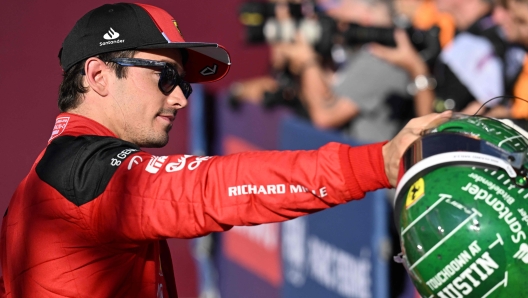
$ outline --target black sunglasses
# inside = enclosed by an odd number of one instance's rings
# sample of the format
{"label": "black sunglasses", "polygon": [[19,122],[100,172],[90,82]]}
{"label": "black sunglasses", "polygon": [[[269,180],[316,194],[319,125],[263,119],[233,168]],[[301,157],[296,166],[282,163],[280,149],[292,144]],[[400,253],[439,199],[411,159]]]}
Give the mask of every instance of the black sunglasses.
{"label": "black sunglasses", "polygon": [[183,93],[186,98],[189,98],[192,92],[192,88],[190,83],[186,82],[183,78],[177,71],[170,63],[152,60],[143,59],[135,58],[113,58],[108,61],[127,67],[132,66],[139,66],[148,67],[161,68],[160,79],[159,77],[158,86],[161,92],[166,95],[171,93],[175,88],[176,86],[180,86]]}

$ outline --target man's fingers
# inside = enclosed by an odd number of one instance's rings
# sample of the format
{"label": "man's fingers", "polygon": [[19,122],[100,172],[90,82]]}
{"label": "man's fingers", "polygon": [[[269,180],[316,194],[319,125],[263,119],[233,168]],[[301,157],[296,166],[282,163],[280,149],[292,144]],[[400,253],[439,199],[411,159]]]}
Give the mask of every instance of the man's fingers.
{"label": "man's fingers", "polygon": [[406,45],[411,46],[411,43],[409,38],[407,34],[404,30],[400,29],[396,29],[394,33],[394,35],[395,41],[397,45]]}
{"label": "man's fingers", "polygon": [[399,170],[400,159],[405,151],[414,141],[418,139],[423,132],[425,130],[436,127],[450,119],[452,115],[452,111],[446,111],[442,113],[430,114],[410,120],[404,128],[389,142],[383,147],[383,153],[385,164],[385,168],[387,176],[391,185],[396,186],[398,172]]}
{"label": "man's fingers", "polygon": [[384,46],[376,43],[372,43],[368,45],[368,51],[374,56],[387,61],[392,62],[393,52],[394,54],[394,49],[389,47]]}
{"label": "man's fingers", "polygon": [[452,116],[452,111],[448,110],[441,113],[436,113],[430,114],[416,118],[412,119],[406,126],[414,131],[417,130],[417,134],[418,134],[425,130],[437,127],[439,125],[449,120]]}
{"label": "man's fingers", "polygon": [[294,41],[296,42],[294,43],[305,45],[303,44],[307,44],[307,41],[304,35],[299,31],[296,35]]}

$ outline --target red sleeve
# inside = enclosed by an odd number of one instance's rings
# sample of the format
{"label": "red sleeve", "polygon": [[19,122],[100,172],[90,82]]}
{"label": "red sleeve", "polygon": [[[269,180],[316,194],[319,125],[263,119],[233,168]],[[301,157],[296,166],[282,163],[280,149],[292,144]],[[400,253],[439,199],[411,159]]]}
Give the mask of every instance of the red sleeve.
{"label": "red sleeve", "polygon": [[0,297],[6,297],[5,288],[3,277],[4,276],[0,276]]}
{"label": "red sleeve", "polygon": [[137,241],[172,237],[185,238],[200,236],[215,231],[227,230],[236,225],[250,225],[281,221],[311,213],[363,197],[367,191],[390,186],[385,175],[381,151],[382,143],[356,147],[331,142],[318,150],[308,151],[270,151],[248,152],[226,156],[204,157],[181,155],[158,157],[142,152],[131,155],[120,166],[103,194],[89,204],[81,206],[81,210],[97,236],[109,242],[116,237]]}
{"label": "red sleeve", "polygon": [[363,198],[366,192],[373,191],[382,188],[392,188],[385,173],[384,159],[382,153],[382,146],[388,142],[382,142],[377,144],[353,147],[342,147],[340,152],[342,163],[346,165],[347,161],[350,163],[351,167],[343,166],[343,173],[345,177],[345,180],[353,198]]}

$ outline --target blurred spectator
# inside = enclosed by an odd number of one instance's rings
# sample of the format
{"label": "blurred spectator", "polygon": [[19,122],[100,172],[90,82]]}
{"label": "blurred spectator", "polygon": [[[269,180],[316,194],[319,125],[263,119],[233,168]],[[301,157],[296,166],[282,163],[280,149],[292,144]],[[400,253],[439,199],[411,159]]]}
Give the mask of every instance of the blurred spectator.
{"label": "blurred spectator", "polygon": [[[371,47],[372,53],[406,69],[414,79],[417,91],[415,99],[418,114],[422,115],[434,111],[440,111],[449,109],[469,114],[475,113],[484,103],[490,99],[504,94],[504,77],[502,56],[505,46],[491,17],[492,5],[491,0],[466,0],[462,1],[448,0],[437,0],[438,10],[449,13],[453,18],[456,26],[457,32],[453,40],[444,47],[431,72],[414,49],[410,45],[409,39],[403,32],[397,32],[395,37],[399,46],[393,49],[377,45]],[[486,104],[487,108],[496,105],[498,101],[491,101]],[[436,81],[436,90],[432,91],[432,78]]]}
{"label": "blurred spectator", "polygon": [[[528,59],[526,53],[526,47],[528,44],[528,36],[523,36],[523,23],[515,19],[513,9],[517,8],[516,3],[510,5],[508,0],[497,0],[493,15],[494,21],[500,25],[503,38],[513,44],[506,50],[505,61],[505,75],[506,95],[512,95],[518,98],[513,99],[507,98],[505,104],[493,108],[488,114],[488,116],[499,118],[512,118],[520,127],[528,128],[527,122],[528,116],[528,102],[524,101],[528,99]],[[522,11],[522,6],[519,11]]]}
{"label": "blurred spectator", "polygon": [[[511,118],[518,120],[522,120],[522,127],[528,130],[528,125],[526,124],[528,117],[528,103],[525,102],[528,100],[528,58],[525,54],[523,68],[515,84],[513,94],[525,100],[514,99],[515,100],[511,109]],[[525,50],[528,48],[528,2],[524,0],[507,0],[509,14],[513,20],[513,24],[517,29],[517,41],[523,46]]]}
{"label": "blurred spectator", "polygon": [[[327,67],[322,58],[307,41],[303,35],[299,34],[294,42],[271,44],[271,63],[275,69],[285,69],[295,78],[291,83],[298,92],[294,95],[301,99],[303,109],[316,127],[327,129],[342,129],[353,138],[368,142],[390,139],[400,127],[403,118],[407,121],[412,115],[405,116],[395,115],[392,107],[399,107],[406,101],[413,104],[407,92],[408,77],[405,71],[373,56],[364,47],[347,45],[334,47],[333,58],[339,68]],[[340,1],[320,1],[319,5],[326,14],[339,22],[338,28],[345,31],[349,23],[367,26],[388,28],[393,27],[390,3],[382,0],[342,0]],[[268,77],[255,80],[234,84],[233,91],[240,99],[247,95],[252,102],[265,101],[265,95],[259,95],[258,91],[273,92],[283,84],[272,84]]]}
{"label": "blurred spectator", "polygon": [[518,28],[518,33],[524,42],[525,47],[528,42],[528,1],[524,0],[507,0],[508,9],[512,15],[514,21],[514,25]]}
{"label": "blurred spectator", "polygon": [[437,25],[440,29],[439,39],[441,47],[443,47],[453,40],[455,32],[455,24],[452,16],[447,13],[438,11],[435,0],[393,0],[394,4],[394,9],[398,16],[407,18],[414,28],[422,30],[428,30]]}

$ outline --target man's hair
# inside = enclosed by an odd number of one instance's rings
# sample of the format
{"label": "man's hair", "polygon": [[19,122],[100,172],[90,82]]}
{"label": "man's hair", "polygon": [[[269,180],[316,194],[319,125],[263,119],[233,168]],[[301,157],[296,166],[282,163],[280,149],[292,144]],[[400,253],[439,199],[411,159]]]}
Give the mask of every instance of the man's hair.
{"label": "man's hair", "polygon": [[[63,73],[63,80],[59,88],[58,107],[61,112],[65,112],[75,108],[82,102],[83,94],[87,92],[87,88],[83,86],[84,70],[84,64],[88,58],[77,63]],[[107,62],[111,59],[116,58],[132,58],[136,54],[136,50],[127,50],[125,51],[119,51],[100,54],[95,56],[103,61]],[[115,63],[108,64],[114,69],[116,75],[119,79],[126,78],[126,68]]]}

